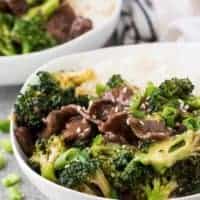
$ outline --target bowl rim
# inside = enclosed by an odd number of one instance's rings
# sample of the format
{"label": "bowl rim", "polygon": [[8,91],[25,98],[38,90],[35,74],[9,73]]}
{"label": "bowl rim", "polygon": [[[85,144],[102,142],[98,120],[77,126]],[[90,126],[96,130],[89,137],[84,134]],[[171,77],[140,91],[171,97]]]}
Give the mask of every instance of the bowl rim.
{"label": "bowl rim", "polygon": [[121,11],[122,5],[123,0],[115,0],[115,8],[111,15],[109,16],[107,20],[106,20],[99,26],[94,27],[94,28],[87,32],[83,34],[78,37],[73,39],[49,48],[38,51],[32,52],[25,54],[20,54],[9,56],[0,56],[0,60],[5,61],[11,60],[10,61],[17,59],[32,57],[35,57],[39,55],[43,55],[47,53],[51,53],[57,50],[67,46],[72,46],[80,42],[80,41],[89,39],[95,32],[101,32],[104,28],[105,27],[118,17]]}
{"label": "bowl rim", "polygon": [[[27,87],[31,82],[33,77],[35,77],[36,73],[39,71],[44,70],[48,71],[49,65],[58,62],[59,60],[71,58],[71,57],[75,58],[81,56],[87,56],[91,54],[100,53],[106,53],[106,51],[112,51],[116,49],[128,49],[135,48],[137,49],[142,48],[146,48],[147,46],[160,47],[164,47],[162,48],[168,47],[169,49],[169,47],[173,48],[174,46],[189,47],[196,47],[200,48],[200,43],[186,43],[188,44],[180,43],[167,42],[165,43],[160,43],[162,44],[157,43],[149,44],[142,44],[132,45],[113,47],[108,47],[100,49],[84,52],[78,53],[74,53],[72,54],[59,57],[50,61],[36,69],[26,80],[19,92],[19,93],[24,91],[28,88]],[[18,143],[14,133],[15,123],[15,121],[13,117],[11,117],[10,132],[11,141],[14,153],[15,156],[20,166],[21,166],[26,169],[27,172],[33,176],[37,177],[42,182],[47,183],[45,184],[50,184],[56,188],[61,191],[61,190],[70,192],[77,193],[81,196],[87,198],[93,198],[97,200],[112,200],[109,198],[107,198],[95,196],[80,192],[63,186],[44,178],[33,170],[22,157],[23,151],[22,151],[20,146]],[[196,193],[198,194],[189,195],[181,197],[173,198],[170,199],[173,200],[185,200],[185,198],[189,198],[188,200],[195,198],[200,197],[200,193]],[[14,110],[14,106],[11,111],[11,116],[13,116]],[[21,151],[22,153],[19,152]]]}

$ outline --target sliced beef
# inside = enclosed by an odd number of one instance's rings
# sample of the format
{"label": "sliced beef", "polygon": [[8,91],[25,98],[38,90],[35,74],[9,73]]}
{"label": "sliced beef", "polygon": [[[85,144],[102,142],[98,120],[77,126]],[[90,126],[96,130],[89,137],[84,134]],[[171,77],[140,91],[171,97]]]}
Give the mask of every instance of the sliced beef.
{"label": "sliced beef", "polygon": [[68,40],[70,31],[72,24],[76,17],[75,13],[73,9],[69,4],[65,3],[55,12],[49,20],[47,24],[47,30],[57,41],[61,43],[66,41]]}
{"label": "sliced beef", "polygon": [[89,107],[88,113],[89,115],[89,120],[93,121],[94,123],[99,124],[103,121],[106,121],[111,114],[114,113],[121,111],[122,109],[120,105],[118,105],[110,100],[101,99],[93,102]]}
{"label": "sliced beef", "polygon": [[0,0],[0,11],[7,11],[8,9],[8,5],[6,1],[7,0]]}
{"label": "sliced beef", "polygon": [[32,154],[34,147],[34,139],[31,132],[30,132],[28,128],[24,127],[17,127],[15,130],[15,134],[18,141],[24,153],[28,156],[30,156]]}
{"label": "sliced beef", "polygon": [[64,127],[67,116],[60,110],[55,110],[51,112],[48,115],[43,121],[45,125],[45,127],[43,131],[42,132],[41,137],[44,138],[48,138],[53,134],[55,134],[61,131]]}
{"label": "sliced beef", "polygon": [[49,138],[52,134],[57,134],[61,133],[61,132],[65,127],[66,121],[70,119],[72,117],[80,114],[82,108],[80,106],[74,105],[67,105],[69,106],[64,106],[59,110],[55,110],[49,113],[47,117],[44,119],[43,120],[45,127],[43,131],[42,132],[41,137],[45,138]]}
{"label": "sliced beef", "polygon": [[117,112],[119,113],[115,113],[109,116],[108,120],[104,122],[99,126],[99,130],[106,136],[106,138],[114,139],[119,138],[117,139],[122,142],[119,143],[129,143],[131,144],[136,143],[137,140],[135,136],[132,132],[131,128],[128,126],[127,122],[128,114],[125,112]]}
{"label": "sliced beef", "polygon": [[113,89],[109,91],[104,94],[103,99],[110,100],[113,102],[116,102],[122,105],[128,106],[131,98],[133,95],[133,91],[130,87],[126,86],[122,86],[114,88]]}
{"label": "sliced beef", "polygon": [[89,122],[81,116],[79,115],[72,117],[66,122],[65,128],[62,133],[66,142],[68,142],[76,140],[80,140],[87,139],[91,134],[91,126]]}
{"label": "sliced beef", "polygon": [[131,117],[130,116],[127,120],[127,122],[130,126],[132,130],[137,137],[142,140],[150,139],[155,140],[162,140],[167,138],[170,136],[170,132],[166,127],[164,122],[157,120],[141,120]]}
{"label": "sliced beef", "polygon": [[7,5],[13,14],[17,15],[19,16],[23,14],[27,11],[28,7],[27,2],[26,4],[26,0],[5,0],[7,4]]}
{"label": "sliced beef", "polygon": [[72,24],[69,35],[70,40],[71,39],[73,39],[87,32],[92,29],[93,25],[91,20],[90,19],[79,16],[77,17],[76,17]]}

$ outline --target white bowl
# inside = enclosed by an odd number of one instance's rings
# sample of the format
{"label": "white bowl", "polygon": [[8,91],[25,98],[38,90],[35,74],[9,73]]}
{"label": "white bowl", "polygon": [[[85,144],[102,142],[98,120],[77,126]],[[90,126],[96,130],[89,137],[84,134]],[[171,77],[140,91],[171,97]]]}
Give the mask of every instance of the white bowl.
{"label": "white bowl", "polygon": [[122,0],[71,0],[69,1],[76,12],[80,15],[90,18],[93,22],[94,26],[92,30],[86,33],[75,39],[60,45],[56,46],[52,48],[41,51],[23,55],[9,56],[0,56],[0,66],[1,70],[0,75],[0,86],[2,85],[19,84],[24,82],[28,75],[29,75],[39,66],[57,57],[63,56],[71,53],[94,49],[102,47],[109,39],[115,28],[121,11]]}
{"label": "white bowl", "polygon": [[[158,83],[166,78],[174,76],[183,77],[189,77],[197,86],[200,85],[200,69],[199,71],[200,62],[199,57],[200,45],[170,44],[155,44],[153,45],[145,45],[131,46],[112,48],[105,49],[62,57],[48,63],[37,70],[55,71],[60,70],[70,71],[89,67],[94,68],[103,79],[107,79],[112,73],[119,73],[127,79],[137,85],[142,86],[148,81],[150,80]],[[26,157],[21,150],[20,146],[19,146],[14,134],[14,121],[11,122],[11,134],[13,147],[16,158],[23,171],[34,185],[45,195],[52,200],[61,200],[65,199],[72,200],[100,200],[104,199],[81,193],[65,188],[47,180],[35,173],[26,163]],[[28,84],[36,82],[36,72],[29,77],[21,91],[26,90]],[[196,194],[188,197],[179,198],[179,200],[196,200],[200,199],[200,194]]]}

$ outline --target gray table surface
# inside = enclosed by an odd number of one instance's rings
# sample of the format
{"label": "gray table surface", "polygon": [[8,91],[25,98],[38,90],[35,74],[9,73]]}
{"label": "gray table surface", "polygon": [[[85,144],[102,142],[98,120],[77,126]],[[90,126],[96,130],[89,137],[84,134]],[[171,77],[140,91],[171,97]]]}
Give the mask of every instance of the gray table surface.
{"label": "gray table surface", "polygon": [[[22,190],[25,195],[25,200],[47,200],[30,182],[20,169],[14,157],[10,155],[6,154],[7,160],[8,158],[8,163],[7,167],[3,170],[0,170],[0,180],[8,174],[14,172],[18,173],[21,175],[22,179],[22,185],[21,183]],[[12,106],[15,100],[17,94],[20,88],[20,86],[16,86],[14,87],[6,87],[0,88],[0,119],[3,119],[9,115]],[[7,191],[0,183],[0,200],[7,200]],[[9,136],[9,135],[4,134],[0,134],[0,138],[10,137]]]}

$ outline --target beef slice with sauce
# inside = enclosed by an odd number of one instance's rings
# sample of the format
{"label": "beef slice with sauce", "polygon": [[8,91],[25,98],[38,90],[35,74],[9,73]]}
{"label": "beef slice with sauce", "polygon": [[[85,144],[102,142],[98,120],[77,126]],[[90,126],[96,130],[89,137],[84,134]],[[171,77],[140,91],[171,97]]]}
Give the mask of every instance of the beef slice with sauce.
{"label": "beef slice with sauce", "polygon": [[32,134],[28,128],[24,127],[18,127],[15,129],[15,133],[17,140],[19,143],[24,153],[29,156],[32,154],[34,147],[34,139],[32,135]]}
{"label": "beef slice with sauce", "polygon": [[128,126],[129,124],[133,132],[139,139],[144,140],[150,139],[155,140],[161,140],[165,139],[169,137],[171,133],[170,132],[165,125],[166,124],[162,121],[152,119],[143,120],[137,119],[133,117],[129,117],[127,120]]}
{"label": "beef slice with sauce", "polygon": [[112,89],[106,92],[105,93],[102,98],[107,100],[111,100],[112,102],[116,102],[122,105],[127,106],[128,106],[132,96],[133,96],[133,91],[130,87],[125,85],[126,86],[120,86]]}
{"label": "beef slice with sauce", "polygon": [[51,16],[47,24],[47,30],[57,41],[61,43],[66,41],[68,40],[70,31],[72,24],[76,17],[76,15],[73,9],[69,4],[65,3]]}
{"label": "beef slice with sauce", "polygon": [[127,122],[128,114],[125,112],[119,112],[113,114],[108,117],[108,120],[100,124],[99,129],[104,135],[104,136],[108,141],[113,142],[124,143],[135,144],[137,143],[137,139],[134,134],[133,134],[131,129],[128,125]]}
{"label": "beef slice with sauce", "polygon": [[19,16],[23,14],[27,11],[28,7],[26,0],[5,0],[5,1],[7,4],[7,6],[12,13],[18,16]]}
{"label": "beef slice with sauce", "polygon": [[60,109],[71,117],[68,117],[67,121],[65,121],[65,127],[62,131],[62,133],[66,142],[69,142],[75,140],[80,140],[87,139],[91,134],[91,125],[85,117],[83,108],[79,106],[73,105],[69,105],[71,106],[65,106]]}
{"label": "beef slice with sauce", "polygon": [[77,17],[76,17],[72,24],[69,34],[69,39],[73,39],[87,32],[92,29],[93,25],[92,21],[90,19],[79,16]]}

